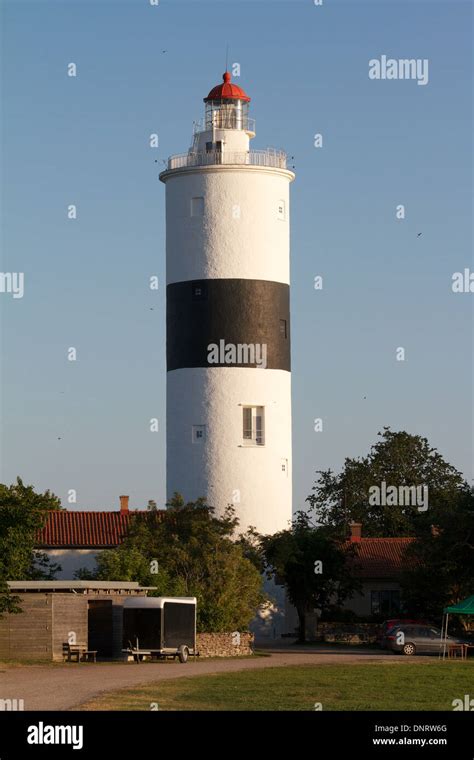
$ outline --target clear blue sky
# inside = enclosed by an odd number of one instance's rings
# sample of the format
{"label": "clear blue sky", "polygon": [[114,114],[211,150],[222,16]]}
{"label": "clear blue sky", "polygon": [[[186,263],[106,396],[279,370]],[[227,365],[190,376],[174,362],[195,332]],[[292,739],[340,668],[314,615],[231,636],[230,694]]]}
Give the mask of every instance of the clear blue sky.
{"label": "clear blue sky", "polygon": [[[253,147],[278,146],[294,157],[296,180],[292,187],[292,313],[294,506],[300,508],[311,489],[316,469],[340,468],[346,456],[365,455],[383,425],[425,435],[470,480],[473,475],[473,294],[453,294],[451,274],[472,266],[472,4],[468,2],[335,1],[245,2],[162,1],[154,8],[147,1],[3,1],[2,271],[25,272],[25,298],[1,294],[1,482],[12,482],[18,474],[40,489],[51,488],[64,501],[69,488],[78,490],[78,509],[116,509],[120,493],[130,493],[131,506],[142,507],[151,497],[163,505],[165,494],[165,259],[164,186],[157,180],[162,158],[188,149],[193,121],[201,116],[205,94],[221,80],[228,43],[230,63],[241,63],[240,85],[250,94],[258,131]],[[421,87],[414,81],[373,81],[368,78],[368,60],[382,56],[429,59],[429,84]],[[148,279],[156,273],[161,281],[159,292],[149,291]],[[148,135],[159,132],[159,150],[148,148]],[[77,204],[78,220],[66,219],[67,205]],[[406,205],[406,220],[395,219],[396,204]],[[406,349],[406,362],[396,362],[395,351],[400,345]],[[78,361],[66,361],[69,346],[77,347]],[[160,432],[148,432],[151,417],[159,418]],[[314,276],[324,276],[324,290],[314,291]],[[323,133],[323,149],[313,147],[314,133]],[[77,78],[65,75],[70,61],[78,66]],[[323,432],[313,432],[314,418],[323,417]]]}

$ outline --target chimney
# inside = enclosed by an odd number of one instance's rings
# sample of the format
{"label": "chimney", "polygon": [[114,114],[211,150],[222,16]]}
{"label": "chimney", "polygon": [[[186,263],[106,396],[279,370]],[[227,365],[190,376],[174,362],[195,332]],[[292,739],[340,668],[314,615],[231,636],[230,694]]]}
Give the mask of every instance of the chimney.
{"label": "chimney", "polygon": [[129,509],[129,496],[127,495],[122,495],[118,498],[120,498],[120,512],[123,513],[128,513]]}
{"label": "chimney", "polygon": [[356,522],[352,522],[350,525],[351,532],[350,541],[353,543],[360,543],[362,535],[362,523]]}

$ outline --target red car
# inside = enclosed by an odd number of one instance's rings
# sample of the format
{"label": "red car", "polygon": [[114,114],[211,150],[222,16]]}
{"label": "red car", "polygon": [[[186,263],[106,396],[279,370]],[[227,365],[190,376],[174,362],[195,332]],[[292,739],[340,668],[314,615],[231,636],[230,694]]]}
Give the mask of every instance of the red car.
{"label": "red car", "polygon": [[428,621],[420,619],[400,619],[390,619],[383,622],[378,632],[377,631],[376,643],[382,648],[387,648],[387,642],[386,637],[390,630],[395,627],[401,625],[429,625]]}

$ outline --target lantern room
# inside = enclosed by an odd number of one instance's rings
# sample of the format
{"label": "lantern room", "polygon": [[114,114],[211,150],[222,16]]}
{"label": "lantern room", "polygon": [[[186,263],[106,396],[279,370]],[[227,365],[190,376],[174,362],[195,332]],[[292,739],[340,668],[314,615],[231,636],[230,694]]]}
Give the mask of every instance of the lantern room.
{"label": "lantern room", "polygon": [[231,82],[231,75],[227,70],[223,75],[223,83],[214,87],[204,99],[205,107],[205,130],[220,129],[243,130],[249,132],[254,132],[249,120],[248,113],[250,98],[243,89]]}

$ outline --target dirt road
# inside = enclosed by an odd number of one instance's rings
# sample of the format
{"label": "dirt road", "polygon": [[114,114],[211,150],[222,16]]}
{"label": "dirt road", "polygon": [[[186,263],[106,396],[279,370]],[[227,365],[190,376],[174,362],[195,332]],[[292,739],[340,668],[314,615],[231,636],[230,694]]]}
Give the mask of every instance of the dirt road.
{"label": "dirt road", "polygon": [[[284,651],[272,652],[269,656],[241,659],[203,660],[184,664],[169,662],[147,663],[100,663],[95,665],[86,663],[70,663],[63,665],[35,665],[18,667],[0,664],[0,699],[24,699],[24,710],[70,710],[105,692],[135,686],[139,684],[193,676],[294,665],[339,664],[372,662],[403,661],[400,656],[369,652],[351,653],[322,653],[313,651],[288,652]],[[408,658],[412,661],[420,658]]]}

